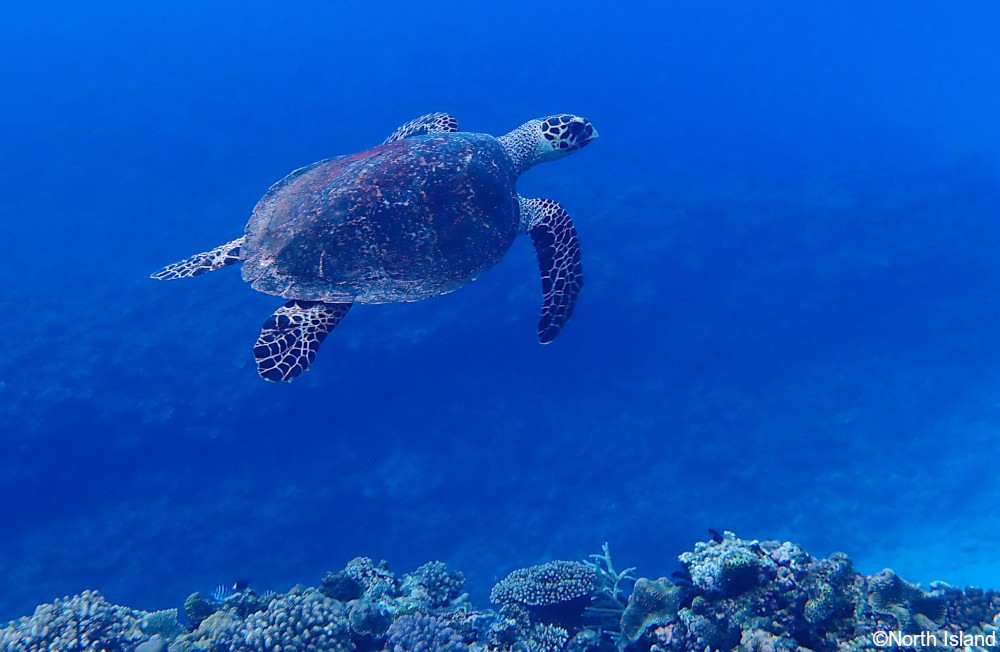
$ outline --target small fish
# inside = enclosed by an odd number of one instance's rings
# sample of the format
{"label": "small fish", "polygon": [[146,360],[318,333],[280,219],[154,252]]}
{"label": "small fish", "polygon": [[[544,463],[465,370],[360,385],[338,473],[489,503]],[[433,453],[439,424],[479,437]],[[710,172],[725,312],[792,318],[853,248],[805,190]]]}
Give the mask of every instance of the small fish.
{"label": "small fish", "polygon": [[716,543],[722,543],[724,539],[723,535],[718,532],[719,531],[712,529],[707,530],[711,536],[712,540]]}
{"label": "small fish", "polygon": [[219,584],[211,595],[214,600],[219,602],[223,602],[231,598],[234,594],[233,590],[229,587]]}
{"label": "small fish", "polygon": [[229,600],[240,593],[248,589],[249,584],[248,580],[243,579],[239,579],[231,586],[219,585],[212,594],[212,598],[217,601],[222,602]]}
{"label": "small fish", "polygon": [[671,573],[671,577],[676,580],[686,580],[690,582],[692,579],[691,575],[688,572],[681,570]]}

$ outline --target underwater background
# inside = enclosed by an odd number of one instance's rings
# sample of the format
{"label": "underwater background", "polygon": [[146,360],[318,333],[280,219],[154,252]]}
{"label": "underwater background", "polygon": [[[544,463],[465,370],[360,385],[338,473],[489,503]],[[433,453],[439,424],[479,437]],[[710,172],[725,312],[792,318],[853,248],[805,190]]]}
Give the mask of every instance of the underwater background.
{"label": "underwater background", "polygon": [[[997,456],[1000,416],[1000,8],[992,3],[884,2],[474,3],[202,2],[150,3],[10,0],[0,32],[0,211],[2,222],[0,377],[0,622],[31,613],[34,605],[90,588],[141,609],[177,608],[189,593],[246,577],[258,590],[285,590],[363,554],[405,571],[434,558],[464,571],[473,598],[485,604],[491,586],[512,569],[552,559],[582,559],[608,541],[617,562],[651,578],[671,572],[678,556],[711,527],[747,538],[794,540],[819,555],[842,550],[867,574],[889,566],[911,581],[1000,586]],[[602,137],[574,157],[529,171],[517,184],[520,194],[556,198],[570,211],[580,235],[586,283],[573,317],[554,344],[539,347],[535,331],[541,301],[536,260],[527,237],[478,282],[453,294],[414,304],[356,307],[328,338],[309,373],[288,386],[264,382],[256,375],[251,349],[263,321],[281,301],[253,292],[235,269],[168,285],[147,278],[163,265],[238,237],[255,203],[273,182],[304,163],[377,145],[401,123],[433,110],[451,112],[464,130],[502,135],[531,118],[569,111],[590,118]]]}

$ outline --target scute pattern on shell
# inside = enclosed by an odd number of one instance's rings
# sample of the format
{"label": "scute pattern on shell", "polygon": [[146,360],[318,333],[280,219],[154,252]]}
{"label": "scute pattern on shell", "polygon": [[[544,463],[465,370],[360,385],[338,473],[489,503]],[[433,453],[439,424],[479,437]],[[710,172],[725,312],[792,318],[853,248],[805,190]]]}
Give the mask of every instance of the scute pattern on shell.
{"label": "scute pattern on shell", "polygon": [[521,230],[515,186],[516,175],[508,155],[493,136],[460,132],[412,137],[362,152],[321,161],[296,171],[274,185],[254,209],[241,250],[243,278],[258,291],[291,299],[340,303],[381,303],[417,300],[450,292],[478,278],[504,256]]}
{"label": "scute pattern on shell", "polygon": [[490,598],[494,603],[503,604],[514,602],[531,606],[538,606],[556,604],[587,596],[598,588],[597,575],[593,568],[577,561],[555,561],[514,571],[492,589]]}

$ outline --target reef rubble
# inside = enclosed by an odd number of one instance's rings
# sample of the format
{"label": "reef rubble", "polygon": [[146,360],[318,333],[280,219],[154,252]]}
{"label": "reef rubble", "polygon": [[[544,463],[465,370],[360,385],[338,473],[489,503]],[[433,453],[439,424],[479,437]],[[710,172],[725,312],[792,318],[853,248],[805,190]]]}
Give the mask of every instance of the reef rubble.
{"label": "reef rubble", "polygon": [[492,589],[493,608],[478,608],[463,591],[465,576],[435,561],[398,577],[383,563],[359,556],[339,571],[329,573],[314,587],[298,585],[283,593],[259,595],[246,587],[209,596],[194,592],[180,609],[146,612],[112,604],[94,590],[38,606],[32,616],[19,618],[0,630],[0,651],[9,652],[629,652],[705,651],[766,652],[843,652],[882,649],[1000,650],[1000,593],[971,587],[960,589],[937,581],[925,589],[907,582],[889,569],[867,576],[856,572],[848,556],[838,553],[817,560],[795,543],[739,539],[732,532],[712,533],[712,538],[679,555],[680,568],[668,578],[633,578],[632,568],[615,571],[608,549],[583,561],[555,561],[513,571]]}

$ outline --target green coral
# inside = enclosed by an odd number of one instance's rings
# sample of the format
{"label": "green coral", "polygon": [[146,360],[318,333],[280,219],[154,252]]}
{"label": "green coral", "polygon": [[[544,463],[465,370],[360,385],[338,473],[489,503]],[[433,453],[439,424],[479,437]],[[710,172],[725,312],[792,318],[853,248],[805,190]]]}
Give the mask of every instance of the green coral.
{"label": "green coral", "polygon": [[809,590],[810,596],[804,607],[804,618],[811,624],[818,624],[840,615],[853,614],[858,597],[856,582],[856,574],[849,559],[841,553],[834,553],[830,558],[810,564],[807,569],[808,574],[804,582],[805,587]]}
{"label": "green coral", "polygon": [[830,618],[834,613],[836,609],[837,595],[833,587],[827,584],[823,584],[819,588],[816,595],[807,601],[804,608],[804,616],[807,621],[812,624],[820,623]]}
{"label": "green coral", "polygon": [[759,565],[757,556],[745,548],[737,548],[724,554],[721,560],[721,582],[726,594],[735,595],[754,587],[758,582],[758,573]]}

